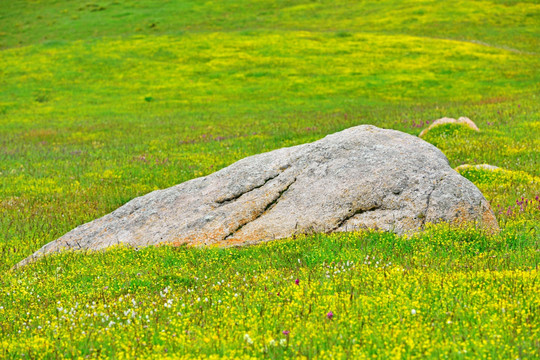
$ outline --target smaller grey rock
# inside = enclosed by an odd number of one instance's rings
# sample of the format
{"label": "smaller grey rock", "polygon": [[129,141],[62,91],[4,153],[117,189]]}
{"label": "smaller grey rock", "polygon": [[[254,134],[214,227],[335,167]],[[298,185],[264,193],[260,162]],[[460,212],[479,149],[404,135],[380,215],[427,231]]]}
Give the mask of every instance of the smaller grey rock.
{"label": "smaller grey rock", "polygon": [[446,124],[458,124],[466,126],[473,130],[478,131],[479,131],[479,129],[474,122],[470,119],[466,117],[461,117],[457,120],[453,118],[443,117],[443,118],[436,120],[427,128],[423,130],[422,131],[419,135],[419,137],[423,137],[428,132],[435,127],[438,126]]}

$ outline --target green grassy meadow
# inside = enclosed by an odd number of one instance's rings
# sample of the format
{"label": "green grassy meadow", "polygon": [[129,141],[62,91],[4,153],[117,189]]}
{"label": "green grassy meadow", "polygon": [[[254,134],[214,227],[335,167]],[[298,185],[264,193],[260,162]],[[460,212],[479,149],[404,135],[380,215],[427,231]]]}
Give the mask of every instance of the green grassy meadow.
{"label": "green grassy meadow", "polygon": [[[308,359],[411,358],[532,359],[540,357],[540,38],[540,4],[536,1],[266,1],[116,1],[18,0],[0,2],[0,358],[172,358],[304,358]],[[310,235],[245,248],[205,249],[165,246],[140,249],[119,248],[89,254],[65,252],[13,271],[13,265],[78,225],[106,214],[135,197],[211,173],[249,155],[317,140],[328,134],[363,123],[417,134],[440,116],[471,118],[482,131],[453,126],[436,127],[424,139],[444,151],[452,166],[487,163],[502,168],[496,171],[468,168],[460,173],[477,185],[491,203],[502,232],[488,235],[471,227],[456,229],[442,223],[410,237],[374,232]]]}

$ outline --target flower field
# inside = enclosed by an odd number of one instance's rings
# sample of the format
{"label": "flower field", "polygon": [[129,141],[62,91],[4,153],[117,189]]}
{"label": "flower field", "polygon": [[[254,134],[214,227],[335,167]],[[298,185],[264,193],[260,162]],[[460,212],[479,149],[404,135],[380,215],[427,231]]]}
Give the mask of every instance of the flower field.
{"label": "flower field", "polygon": [[443,225],[409,238],[380,233],[354,233],[339,235],[318,235],[276,242],[245,249],[197,249],[166,247],[138,250],[123,248],[88,255],[67,253],[27,267],[4,280],[2,342],[3,354],[33,357],[124,357],[248,358],[319,357],[324,358],[415,357],[534,358],[539,350],[538,244],[511,231],[497,237],[480,234],[473,229],[452,230]]}
{"label": "flower field", "polygon": [[[222,1],[104,1],[97,3],[21,0],[0,2],[0,359],[106,358],[157,358],[215,359],[258,358],[353,359],[370,358],[531,359],[540,358],[540,136],[540,6],[534,1],[499,0],[442,2],[420,1]],[[497,234],[482,233],[472,226],[459,228],[431,224],[424,233],[406,236],[371,231],[339,234],[314,234],[243,248],[194,248],[165,246],[137,249],[119,247],[94,253],[64,252],[14,271],[13,265],[74,227],[106,214],[135,197],[211,173],[249,155],[311,141],[353,125],[370,124],[416,134],[442,116],[472,118],[481,132],[450,125],[435,128],[423,138],[444,151],[452,166],[488,163],[501,169],[463,168],[460,173],[477,185],[490,202],[502,231]]]}

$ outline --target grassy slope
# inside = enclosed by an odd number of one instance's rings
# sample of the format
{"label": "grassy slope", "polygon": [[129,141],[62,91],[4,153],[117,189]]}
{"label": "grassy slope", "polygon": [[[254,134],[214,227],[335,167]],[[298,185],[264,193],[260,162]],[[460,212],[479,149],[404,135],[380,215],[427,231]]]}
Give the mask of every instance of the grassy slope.
{"label": "grassy slope", "polygon": [[540,47],[536,26],[540,8],[536,1],[493,0],[489,1],[452,1],[451,6],[445,1],[398,1],[394,0],[349,2],[343,0],[331,1],[282,0],[274,1],[262,0],[205,2],[197,1],[102,1],[83,3],[79,2],[57,1],[31,2],[20,0],[0,3],[1,34],[0,47],[11,47],[47,41],[68,41],[93,37],[140,34],[168,34],[177,35],[183,32],[203,32],[263,29],[290,31],[304,30],[311,31],[345,31],[367,33],[404,34],[480,42],[502,47],[534,52]]}
{"label": "grassy slope", "polygon": [[[385,250],[386,258],[399,268],[407,265],[420,283],[448,278],[468,280],[480,278],[487,298],[497,290],[498,280],[483,273],[485,269],[512,279],[531,295],[512,309],[512,314],[534,313],[538,305],[536,268],[540,209],[528,203],[522,211],[515,201],[540,195],[540,135],[538,31],[539,6],[533,2],[485,1],[455,3],[450,10],[445,2],[261,2],[106,2],[90,4],[62,1],[26,2],[0,2],[0,119],[0,271],[4,271],[36,249],[79,224],[103,215],[138,195],[215,171],[246,155],[317,139],[325,134],[364,122],[417,134],[432,118],[468,115],[482,128],[481,134],[450,128],[434,132],[426,139],[445,151],[452,165],[487,162],[510,170],[493,173],[469,170],[463,173],[480,187],[495,208],[505,232],[494,240],[472,233],[438,232],[439,240],[474,244],[427,265],[413,260],[419,256],[436,257],[439,250],[406,249],[402,258]],[[140,345],[124,339],[142,336],[137,327],[115,328],[116,341],[107,335],[107,323],[96,326],[93,346],[73,340],[66,322],[59,329],[61,337],[50,346],[45,344],[54,332],[55,298],[71,308],[74,303],[118,306],[118,296],[129,292],[146,304],[160,302],[159,291],[169,285],[185,298],[187,286],[173,279],[190,277],[182,271],[226,273],[238,266],[245,272],[276,275],[286,257],[274,259],[272,244],[268,252],[266,247],[232,251],[247,262],[221,264],[209,271],[205,263],[191,259],[224,256],[218,249],[201,255],[195,250],[145,249],[150,259],[134,268],[127,260],[138,253],[125,250],[104,255],[98,263],[80,256],[62,257],[19,272],[6,272],[0,279],[0,330],[6,341],[0,344],[0,352],[14,356],[28,348],[53,356],[61,347],[90,354],[90,347],[106,346],[106,354],[120,354],[123,343],[129,353]],[[425,353],[430,347],[440,353],[460,355],[442,340],[442,336],[462,336],[465,345],[478,348],[477,355],[496,354],[524,357],[538,349],[538,318],[523,316],[518,324],[504,318],[486,334],[469,329],[486,327],[495,314],[494,301],[467,296],[464,283],[457,280],[457,295],[465,296],[469,305],[490,304],[490,310],[474,322],[463,312],[459,330],[449,328],[426,341],[429,319],[424,317],[407,337],[398,322],[388,328],[401,330],[387,338],[379,326],[367,327],[367,334],[340,321],[309,346],[278,347],[266,355],[313,355],[333,346],[336,353],[352,345],[337,339],[340,332],[361,333],[364,343],[355,347],[356,354],[376,352],[386,342],[399,340],[409,354]],[[260,348],[242,346],[246,325],[225,338],[203,344],[209,334],[230,327],[233,322],[214,323],[224,314],[210,312],[204,321],[214,324],[206,330],[194,314],[187,323],[165,326],[172,333],[185,329],[198,333],[182,342],[161,338],[155,330],[182,309],[176,302],[173,308],[160,308],[152,328],[144,330],[147,354],[160,353],[167,347],[182,355],[201,347],[201,352],[233,355],[232,351],[261,356]],[[289,243],[289,251],[316,257],[324,250],[339,259],[359,262],[376,247],[395,248],[403,239],[391,237],[391,246],[376,235],[360,235],[351,238],[336,236],[333,241],[368,241],[368,247],[341,253],[324,237]],[[301,297],[278,308],[310,330],[295,332],[295,341],[303,342],[326,323],[298,312],[298,305],[309,300]],[[352,283],[364,281],[364,270],[358,270],[348,285],[329,289],[323,281],[309,288],[315,293],[354,292]],[[279,329],[292,326],[284,322],[268,327],[257,322],[250,334],[264,348],[262,332],[269,330],[278,341]],[[448,294],[438,293],[414,303],[436,313]],[[386,282],[377,270],[369,275],[396,293],[403,291],[404,279]],[[307,273],[325,278],[321,261],[301,265],[302,282]],[[277,264],[267,269],[249,265],[249,256]],[[380,316],[401,318],[390,306],[376,311]],[[90,330],[89,323],[77,322],[77,337]],[[497,268],[482,260],[489,255],[502,260]],[[252,311],[257,299],[231,311]],[[208,289],[200,290],[200,296],[223,296]],[[505,302],[516,293],[511,289],[499,295]],[[312,306],[334,306],[326,297]],[[482,349],[482,340],[491,341],[494,335],[497,343]],[[264,284],[274,294],[281,285]],[[28,308],[28,318],[15,318]],[[420,349],[409,342],[427,342]],[[351,313],[357,313],[364,304],[359,302]],[[472,263],[479,266],[462,275]],[[231,286],[245,286],[230,278]],[[514,325],[514,334],[503,331]],[[374,301],[384,295],[372,293]]]}

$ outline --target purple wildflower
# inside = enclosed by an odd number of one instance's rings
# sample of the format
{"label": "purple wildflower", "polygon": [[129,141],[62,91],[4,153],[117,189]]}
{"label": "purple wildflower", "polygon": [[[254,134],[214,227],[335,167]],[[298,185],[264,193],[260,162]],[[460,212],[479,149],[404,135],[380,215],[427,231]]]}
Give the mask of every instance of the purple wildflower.
{"label": "purple wildflower", "polygon": [[284,334],[282,335],[289,336],[290,332],[289,330],[285,330],[281,332]]}
{"label": "purple wildflower", "polygon": [[332,311],[331,311],[327,313],[326,316],[330,321],[332,319],[334,315]]}
{"label": "purple wildflower", "polygon": [[298,278],[295,280],[295,284],[298,285],[299,285],[300,280]]}

